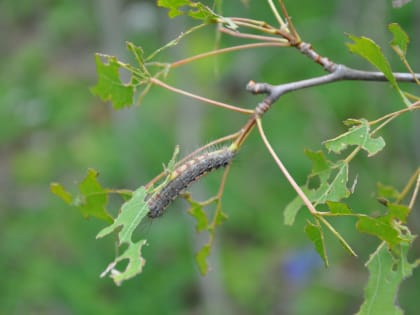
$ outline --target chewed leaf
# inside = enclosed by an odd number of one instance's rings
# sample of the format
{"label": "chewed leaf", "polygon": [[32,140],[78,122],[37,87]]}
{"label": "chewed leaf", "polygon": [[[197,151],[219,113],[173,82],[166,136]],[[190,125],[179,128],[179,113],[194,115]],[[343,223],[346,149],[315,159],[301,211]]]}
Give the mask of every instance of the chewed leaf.
{"label": "chewed leaf", "polygon": [[391,84],[398,92],[408,107],[411,104],[399,87],[391,69],[391,67],[388,61],[382,52],[381,48],[372,40],[368,38],[364,37],[359,37],[349,34],[348,33],[348,37],[355,43],[346,43],[350,51],[359,55],[365,59],[373,65],[383,73],[387,79]]}
{"label": "chewed leaf", "polygon": [[[145,259],[142,257],[141,252],[142,247],[146,244],[146,240],[141,240],[136,243],[131,243],[124,253],[117,257],[107,268],[101,275],[102,278],[109,273],[116,285],[120,285],[122,282],[131,278],[142,272],[142,270],[145,264]],[[129,260],[124,271],[120,271],[116,269],[117,263],[124,260]]]}
{"label": "chewed leaf", "polygon": [[403,311],[396,305],[398,292],[400,286],[403,280],[411,276],[413,271],[418,265],[420,261],[413,263],[409,263],[407,259],[407,255],[409,244],[400,244],[398,259],[394,258],[383,242],[374,253],[370,256],[369,260],[366,264],[369,271],[369,277],[365,292],[364,302],[356,315],[371,315],[375,314],[388,315],[402,315]]}
{"label": "chewed leaf", "polygon": [[120,212],[118,216],[113,223],[109,226],[103,229],[97,234],[96,238],[101,238],[109,234],[115,230],[119,229],[118,233],[119,239],[119,245],[125,243],[132,244],[132,235],[134,231],[141,221],[147,214],[149,210],[147,203],[145,200],[146,194],[146,189],[142,186],[135,191],[134,190],[132,197],[128,201],[123,204]]}
{"label": "chewed leaf", "polygon": [[409,38],[406,32],[402,29],[398,23],[392,23],[388,25],[388,29],[392,32],[393,36],[393,38],[390,43],[391,43],[392,48],[401,56],[405,56],[405,55],[407,51],[407,47],[409,42]]}
{"label": "chewed leaf", "polygon": [[158,0],[157,5],[161,7],[164,7],[169,9],[169,11],[168,15],[172,18],[183,14],[183,13],[184,12],[179,9],[184,6],[189,5],[191,1],[187,0]]}
{"label": "chewed leaf", "polygon": [[211,246],[209,244],[205,244],[197,253],[196,256],[195,256],[198,267],[201,274],[204,275],[207,273],[209,267],[207,261],[207,259],[210,254],[211,250]]}
{"label": "chewed leaf", "polygon": [[399,231],[395,228],[391,222],[382,218],[375,218],[366,216],[364,217],[360,217],[356,225],[358,231],[369,234],[373,235],[384,241],[385,241],[389,244],[396,244],[400,243],[401,239],[399,236]]}
{"label": "chewed leaf", "polygon": [[321,227],[318,222],[318,224],[314,224],[308,221],[305,227],[305,232],[314,245],[315,248],[317,252],[320,256],[324,262],[324,266],[328,267],[328,257],[327,257],[325,245],[323,232]]}
{"label": "chewed leaf", "polygon": [[323,152],[321,151],[312,151],[307,149],[305,150],[305,154],[312,162],[312,169],[311,176],[315,175],[319,175],[319,174],[329,170],[331,167],[331,162],[327,160]]}
{"label": "chewed leaf", "polygon": [[[98,81],[96,85],[91,88],[91,92],[100,97],[104,101],[111,101],[115,109],[120,109],[133,103],[134,86],[131,84],[125,84],[121,81],[119,73],[120,66],[116,57],[96,54],[96,64],[98,76]],[[107,59],[108,63],[104,63],[101,58],[101,56]]]}
{"label": "chewed leaf", "polygon": [[188,200],[188,203],[189,201],[191,207],[188,211],[189,214],[195,218],[196,222],[196,230],[197,232],[201,232],[207,229],[208,227],[208,219],[204,210],[201,204],[192,200]]}
{"label": "chewed leaf", "polygon": [[352,210],[348,207],[348,205],[344,203],[331,201],[326,201],[327,205],[331,213],[342,215],[347,215],[352,214]]}
{"label": "chewed leaf", "polygon": [[359,120],[359,125],[351,127],[346,133],[344,133],[333,139],[328,140],[324,142],[327,149],[332,151],[336,153],[339,153],[350,145],[356,145],[361,146],[364,150],[368,152],[369,156],[373,156],[385,147],[385,142],[382,137],[372,138],[370,134],[370,126],[366,120],[362,119],[363,120]]}
{"label": "chewed leaf", "polygon": [[79,184],[79,188],[81,195],[76,203],[80,210],[83,216],[87,218],[90,216],[92,216],[112,222],[112,218],[106,210],[106,207],[108,200],[107,192],[101,185],[98,181],[97,178],[99,174],[96,170],[92,169],[88,169],[87,175]]}

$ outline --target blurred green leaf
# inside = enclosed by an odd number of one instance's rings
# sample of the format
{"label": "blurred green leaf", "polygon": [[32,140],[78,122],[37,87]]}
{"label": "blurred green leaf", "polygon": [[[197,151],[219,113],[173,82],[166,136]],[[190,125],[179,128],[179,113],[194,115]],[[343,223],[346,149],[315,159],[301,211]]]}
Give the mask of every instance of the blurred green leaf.
{"label": "blurred green leaf", "polygon": [[326,203],[331,213],[337,214],[341,214],[345,215],[348,214],[352,214],[352,212],[348,205],[344,203],[331,201],[327,201]]}
{"label": "blurred green leaf", "polygon": [[398,23],[392,23],[388,25],[388,29],[392,32],[393,36],[393,38],[390,43],[393,49],[401,56],[405,56],[405,55],[407,51],[407,46],[409,42],[409,38],[406,32],[402,29]]}
{"label": "blurred green leaf", "polygon": [[[303,205],[303,203],[302,199],[298,196],[296,196],[286,207],[284,211],[284,223],[287,225],[293,225],[294,222],[297,214]],[[306,195],[308,195],[309,191],[309,190],[306,186],[302,186],[301,188]]]}
{"label": "blurred green leaf", "polygon": [[59,197],[68,204],[71,205],[72,203],[73,198],[71,194],[65,190],[63,186],[61,184],[57,183],[51,183],[50,186],[50,191]]}
{"label": "blurred green leaf", "polygon": [[382,137],[374,138],[370,137],[370,127],[368,123],[365,119],[361,119],[358,126],[354,126],[350,128],[348,132],[344,133],[333,139],[328,140],[324,142],[327,149],[332,151],[336,153],[339,153],[350,145],[357,145],[362,147],[366,152],[367,150],[369,156],[373,156],[385,147],[385,142]]}
{"label": "blurred green leaf", "polygon": [[[134,88],[132,84],[125,84],[121,81],[119,73],[120,65],[116,57],[98,54],[96,54],[96,63],[98,78],[97,84],[91,88],[91,92],[100,97],[104,101],[111,101],[115,109],[120,109],[126,106],[129,106],[133,104],[133,98]],[[108,63],[104,63],[101,58],[102,57],[107,59]]]}
{"label": "blurred green leaf", "polygon": [[383,198],[386,200],[395,200],[398,198],[399,198],[400,193],[395,187],[383,184],[379,182],[378,181],[376,189],[377,188],[376,194],[377,198]]}
{"label": "blurred green leaf", "polygon": [[367,285],[365,289],[365,296],[364,301],[356,315],[402,315],[403,311],[396,305],[398,292],[400,286],[403,280],[411,276],[413,271],[418,266],[419,261],[413,264],[408,262],[407,255],[409,244],[401,244],[399,248],[399,256],[397,260],[389,251],[383,242],[370,257],[366,265],[369,271],[369,277]]}
{"label": "blurred green leaf", "polygon": [[197,202],[192,200],[188,200],[191,206],[189,210],[188,211],[189,214],[195,218],[196,222],[196,230],[197,232],[201,232],[207,229],[208,227],[208,219],[204,210],[201,204]]}
{"label": "blurred green leaf", "polygon": [[[146,261],[142,256],[141,251],[142,247],[148,243],[144,239],[134,243],[130,243],[129,246],[124,253],[117,257],[107,268],[101,275],[103,278],[106,274],[110,273],[110,277],[112,278],[116,285],[120,285],[124,281],[132,278],[141,273]],[[125,269],[121,272],[116,269],[116,264],[127,259],[128,261]]]}
{"label": "blurred green leaf", "polygon": [[195,256],[198,267],[201,274],[204,275],[207,273],[209,267],[207,262],[207,258],[210,254],[211,250],[211,246],[210,244],[206,244],[197,252],[196,256]]}
{"label": "blurred green leaf", "polygon": [[323,232],[321,227],[317,221],[318,224],[314,224],[309,221],[307,221],[307,223],[305,227],[305,232],[314,245],[315,248],[317,252],[320,256],[324,262],[325,266],[328,267],[328,257],[327,257],[325,245]]}
{"label": "blurred green leaf", "polygon": [[79,207],[82,214],[85,218],[92,216],[105,220],[112,223],[112,218],[106,210],[106,206],[108,201],[108,197],[107,192],[101,185],[97,179],[99,174],[96,170],[92,169],[88,169],[86,177],[79,183],[79,190],[81,194],[78,198],[79,202],[75,204]]}
{"label": "blurred green leaf", "polygon": [[180,10],[179,9],[184,6],[188,5],[192,2],[188,0],[158,0],[157,3],[158,6],[163,7],[169,9],[169,11],[168,15],[172,18],[183,14],[184,12]]}
{"label": "blurred green leaf", "polygon": [[391,245],[399,244],[401,240],[399,236],[399,232],[387,218],[383,217],[375,218],[367,216],[363,216],[358,219],[356,226],[358,230],[363,233],[370,234],[375,236]]}
{"label": "blurred green leaf", "polygon": [[348,37],[355,43],[347,43],[347,46],[351,52],[359,55],[365,59],[373,65],[383,73],[387,79],[391,84],[398,92],[407,106],[411,104],[399,87],[391,69],[391,67],[387,59],[382,52],[381,48],[372,40],[368,38],[364,37],[358,37],[348,33]]}

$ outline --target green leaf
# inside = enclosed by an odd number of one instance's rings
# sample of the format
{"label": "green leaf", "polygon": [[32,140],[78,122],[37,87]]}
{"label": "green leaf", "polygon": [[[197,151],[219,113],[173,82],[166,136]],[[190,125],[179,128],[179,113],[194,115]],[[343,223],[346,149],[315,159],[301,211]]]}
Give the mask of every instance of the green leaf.
{"label": "green leaf", "polygon": [[[304,204],[302,200],[299,196],[296,196],[286,207],[284,211],[284,223],[287,225],[293,225],[297,214],[303,205]],[[309,191],[309,190],[306,186],[302,186],[301,188],[306,195],[308,195]]]}
{"label": "green leaf", "polygon": [[352,214],[352,212],[348,205],[344,203],[331,201],[327,201],[326,203],[331,213],[345,215]]}
{"label": "green leaf", "polygon": [[401,244],[399,251],[399,258],[397,261],[388,250],[383,242],[374,253],[370,257],[366,265],[369,271],[369,277],[367,285],[365,289],[365,294],[364,301],[356,315],[402,315],[403,311],[396,305],[398,292],[400,286],[403,280],[411,276],[414,269],[418,266],[419,262],[413,264],[408,262],[407,255],[409,244]]}
{"label": "green leaf", "polygon": [[395,200],[399,198],[400,194],[398,190],[394,187],[393,186],[385,185],[379,182],[377,184],[377,190],[376,194],[377,198],[382,198],[386,200]]}
{"label": "green leaf", "polygon": [[72,204],[73,197],[72,196],[69,192],[67,192],[61,184],[57,183],[51,183],[50,186],[50,191],[54,194],[58,196],[60,198],[65,202],[70,205]]}
{"label": "green leaf", "polygon": [[322,228],[319,224],[314,224],[309,221],[307,221],[307,223],[305,227],[305,232],[314,245],[315,248],[317,252],[320,256],[324,262],[324,266],[328,267],[328,257],[327,257],[323,233]]}
{"label": "green leaf", "polygon": [[350,51],[359,55],[368,61],[378,69],[383,72],[386,78],[390,81],[392,85],[396,87],[397,85],[396,81],[391,69],[390,65],[388,61],[382,52],[381,48],[371,39],[364,37],[358,37],[348,33],[348,37],[355,43],[346,43]]}
{"label": "green leaf", "polygon": [[381,48],[372,40],[368,38],[364,37],[359,37],[349,34],[348,33],[348,37],[355,43],[346,43],[350,51],[359,55],[365,59],[373,65],[383,73],[387,79],[391,84],[398,92],[407,106],[411,104],[399,87],[391,69],[391,67],[388,61],[382,52]]}
{"label": "green leaf", "polygon": [[[121,81],[119,73],[120,65],[116,57],[98,54],[96,54],[96,64],[98,76],[98,81],[96,85],[91,88],[91,92],[100,97],[104,101],[111,101],[115,109],[120,109],[125,106],[129,106],[133,104],[134,85],[130,84],[125,84]],[[108,63],[104,63],[100,56],[105,57]]]}
{"label": "green leaf", "polygon": [[[146,244],[146,240],[141,240],[136,243],[132,241],[133,233],[142,220],[147,214],[149,210],[147,203],[145,200],[146,194],[146,189],[142,186],[133,192],[131,199],[124,203],[118,216],[111,225],[103,229],[97,234],[96,238],[101,238],[109,234],[114,231],[118,231],[118,247],[125,243],[129,245],[128,246],[124,253],[115,258],[115,259],[107,268],[102,275],[103,276],[110,272],[111,272],[111,277],[117,285],[120,285],[122,281],[129,279],[140,273],[145,263],[144,259],[141,255],[141,249],[144,244]],[[116,263],[128,258],[129,262],[125,270],[121,272],[115,269]]]}
{"label": "green leaf", "polygon": [[201,274],[204,275],[207,273],[209,267],[207,262],[207,258],[210,254],[211,250],[211,246],[210,244],[206,244],[197,252],[196,256],[195,256],[198,267]]}
{"label": "green leaf", "polygon": [[77,197],[79,201],[74,203],[79,207],[82,214],[86,219],[92,216],[112,222],[112,218],[107,211],[106,207],[108,200],[107,192],[101,185],[98,181],[97,178],[99,174],[96,170],[92,169],[88,169],[87,176],[78,184],[81,195]]}
{"label": "green leaf", "polygon": [[[305,186],[301,186],[302,191],[306,194],[310,201],[316,205],[323,204],[327,201],[339,201],[348,197],[350,193],[347,187],[348,175],[348,165],[344,162],[338,162],[337,164],[331,165],[329,169],[318,168],[313,165],[313,170],[315,173],[310,173],[309,178],[314,177],[314,174],[320,178],[321,184],[315,189],[310,189],[308,186],[308,182]],[[298,212],[304,204],[300,197],[296,196],[286,207],[284,213],[284,220],[286,225],[292,225]],[[319,158],[322,155],[316,154],[314,155]],[[328,164],[322,163],[324,166]],[[324,169],[321,172],[320,169]],[[338,169],[333,169],[334,167]],[[315,161],[317,161],[316,157]]]}
{"label": "green leaf", "polygon": [[319,175],[319,174],[329,170],[331,166],[331,162],[327,160],[324,154],[321,150],[317,151],[312,151],[308,149],[305,149],[305,154],[312,162],[312,167],[311,176],[315,175]]}
{"label": "green leaf", "polygon": [[208,7],[199,2],[195,2],[197,3],[192,3],[191,5],[194,9],[189,11],[188,15],[195,19],[201,20],[207,22],[215,22],[216,20],[219,16]]}
{"label": "green leaf", "polygon": [[389,203],[387,206],[389,211],[388,216],[389,217],[392,219],[396,218],[397,219],[403,223],[405,223],[407,222],[407,218],[410,212],[410,208],[407,206],[399,204]]}
{"label": "green leaf", "polygon": [[348,132],[344,133],[333,139],[328,140],[324,142],[327,149],[334,152],[338,154],[339,153],[350,145],[354,145],[361,146],[364,150],[368,152],[368,156],[373,156],[385,147],[385,143],[382,137],[374,138],[370,137],[370,127],[367,120],[361,119],[358,126],[354,126],[350,128]]}
{"label": "green leaf", "polygon": [[146,194],[146,190],[143,185],[134,191],[132,197],[128,201],[123,204],[120,213],[111,225],[103,229],[97,234],[96,238],[101,238],[105,236],[118,229],[119,245],[125,243],[132,244],[131,238],[134,231],[137,227],[141,221],[147,214],[149,211],[147,203],[145,200]]}
{"label": "green leaf", "polygon": [[[145,264],[145,260],[142,256],[141,251],[142,247],[146,244],[146,240],[141,240],[135,243],[131,243],[124,253],[117,257],[107,268],[101,275],[102,278],[109,273],[116,285],[121,285],[122,282],[131,278],[141,273]],[[127,259],[128,261],[126,268],[121,272],[114,267],[120,262]]]}
{"label": "green leaf", "polygon": [[189,210],[188,211],[189,214],[195,218],[196,222],[196,230],[197,232],[201,232],[207,229],[208,227],[208,219],[204,210],[201,204],[197,202],[192,200],[188,200],[191,206]]}
{"label": "green leaf", "polygon": [[387,217],[383,217],[375,218],[367,216],[363,216],[358,219],[356,226],[359,232],[373,235],[386,242],[391,246],[395,245],[400,243],[402,239],[401,239],[399,235],[399,231],[390,221]]}
{"label": "green leaf", "polygon": [[178,9],[180,9],[180,8],[191,3],[191,1],[187,0],[158,0],[157,3],[158,6],[163,7],[169,9],[169,11],[168,15],[172,18],[182,14],[185,13]]}
{"label": "green leaf", "polygon": [[393,35],[393,38],[390,43],[392,47],[397,53],[400,56],[405,56],[407,51],[407,47],[409,42],[409,38],[406,32],[402,29],[398,23],[392,23],[388,25],[388,29],[390,30]]}

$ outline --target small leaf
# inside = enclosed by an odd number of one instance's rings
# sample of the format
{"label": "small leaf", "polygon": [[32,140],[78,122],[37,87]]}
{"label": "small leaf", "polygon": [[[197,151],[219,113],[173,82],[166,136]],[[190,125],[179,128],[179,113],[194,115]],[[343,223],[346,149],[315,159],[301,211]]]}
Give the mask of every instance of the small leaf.
{"label": "small leaf", "polygon": [[188,14],[190,16],[195,19],[201,20],[207,22],[215,22],[216,20],[219,16],[208,7],[204,5],[200,2],[194,2],[196,3],[191,3],[190,6],[194,8],[194,10],[190,10]]}
{"label": "small leaf", "polygon": [[208,244],[206,244],[198,251],[195,257],[196,259],[197,264],[199,268],[199,270],[202,275],[206,275],[209,267],[207,262],[207,258],[210,254],[211,250],[211,246]]}
{"label": "small leaf", "polygon": [[338,214],[346,215],[348,214],[352,214],[352,212],[348,205],[340,202],[327,201],[326,203],[331,213]]}
{"label": "small leaf", "polygon": [[[124,253],[117,257],[107,268],[101,275],[103,278],[106,274],[110,273],[110,277],[112,278],[116,285],[121,285],[122,282],[131,278],[141,273],[143,268],[145,264],[145,260],[142,256],[141,251],[142,247],[146,244],[146,240],[143,239],[135,243],[131,243]],[[128,261],[125,270],[121,272],[115,268],[118,262],[128,259]]]}
{"label": "small leaf", "polygon": [[325,245],[323,232],[321,227],[318,222],[318,224],[314,224],[309,221],[307,221],[307,223],[305,227],[305,232],[314,245],[315,248],[317,252],[320,256],[324,262],[324,266],[328,267],[328,257],[327,257]]}
{"label": "small leaf", "polygon": [[363,216],[358,219],[356,226],[359,232],[373,235],[386,242],[391,246],[401,243],[401,238],[399,236],[399,232],[391,223],[386,217],[373,218],[368,216]]}
{"label": "small leaf", "polygon": [[[112,101],[113,105],[115,109],[120,109],[133,103],[134,86],[131,84],[123,84],[119,75],[120,66],[116,57],[104,55],[96,54],[96,64],[98,76],[98,81],[96,85],[91,88],[91,92],[100,97],[104,101]],[[107,59],[108,63],[102,62],[101,56]]]}
{"label": "small leaf", "polygon": [[[284,211],[284,221],[285,225],[289,225],[289,226],[293,225],[294,222],[297,214],[304,204],[302,200],[299,196],[296,196],[286,207]],[[307,187],[306,186],[302,186],[301,188],[306,195],[308,195],[309,191]]]}
{"label": "small leaf", "polygon": [[319,174],[329,170],[331,166],[331,162],[327,160],[323,152],[319,150],[320,151],[313,151],[306,149],[305,150],[305,154],[312,162],[312,167],[311,176]]}
{"label": "small leaf", "polygon": [[61,184],[57,183],[51,183],[50,186],[50,191],[59,197],[68,204],[71,205],[73,199],[71,194],[64,189],[64,188]]}
{"label": "small leaf", "polygon": [[365,294],[364,301],[356,315],[373,315],[377,314],[384,315],[402,315],[403,311],[396,305],[398,292],[400,286],[404,279],[412,276],[413,271],[418,265],[420,260],[413,264],[408,262],[407,255],[409,244],[402,244],[399,248],[399,259],[396,261],[383,242],[374,253],[370,257],[366,265],[369,271],[369,277],[367,285],[365,289]]}
{"label": "small leaf", "polygon": [[107,211],[106,207],[108,200],[107,192],[101,185],[98,181],[97,178],[99,174],[96,170],[92,169],[88,169],[87,175],[79,184],[79,190],[81,194],[79,197],[80,202],[76,205],[79,207],[82,214],[85,218],[89,218],[91,216],[101,219],[108,220],[106,221],[110,222],[114,221]]}
{"label": "small leaf", "polygon": [[392,47],[397,53],[400,56],[405,56],[407,51],[407,46],[409,42],[409,38],[406,32],[402,29],[398,23],[392,23],[388,25],[388,29],[392,32],[393,36],[393,38],[390,43]]}
{"label": "small leaf", "polygon": [[137,227],[141,221],[147,214],[149,210],[147,203],[145,200],[146,194],[146,190],[143,185],[133,192],[131,199],[124,203],[118,216],[111,225],[103,229],[97,234],[96,238],[101,238],[109,234],[115,230],[121,227],[122,228],[118,231],[119,241],[119,245],[125,243],[132,244],[132,235],[134,231]]}
{"label": "small leaf", "polygon": [[359,121],[360,125],[351,127],[348,132],[344,133],[333,139],[328,140],[324,142],[327,149],[334,152],[338,154],[339,153],[350,145],[356,145],[361,146],[364,150],[368,152],[369,156],[373,156],[381,150],[382,150],[385,145],[385,143],[382,137],[374,138],[370,137],[370,126],[366,120],[363,119]]}
{"label": "small leaf", "polygon": [[195,218],[196,222],[196,230],[197,232],[201,232],[207,229],[208,227],[208,219],[204,210],[201,204],[192,200],[188,200],[191,206],[189,210],[188,211],[189,214]]}
{"label": "small leaf", "polygon": [[359,37],[349,34],[348,35],[349,38],[355,42],[353,43],[346,43],[350,51],[359,55],[365,59],[373,65],[383,73],[387,79],[391,84],[398,92],[406,105],[410,106],[410,101],[406,98],[404,94],[399,87],[391,69],[391,67],[388,61],[382,52],[381,48],[372,40],[368,38],[364,37]]}
{"label": "small leaf", "polygon": [[403,223],[405,223],[407,222],[407,218],[410,212],[410,208],[407,206],[399,204],[388,203],[387,208],[388,206],[388,212],[389,210],[388,216],[392,219],[396,218],[397,219]]}
{"label": "small leaf", "polygon": [[398,190],[392,186],[381,184],[383,183],[378,182],[377,185],[377,190],[376,194],[377,198],[383,198],[387,200],[395,200],[399,198],[400,194]]}
{"label": "small leaf", "polygon": [[183,14],[183,13],[179,8],[190,4],[191,1],[187,0],[158,0],[157,5],[161,7],[163,7],[169,9],[169,13],[168,14],[170,18],[172,18]]}
{"label": "small leaf", "polygon": [[364,37],[359,37],[349,34],[348,35],[349,38],[355,42],[353,43],[346,43],[350,51],[359,55],[368,61],[378,69],[383,72],[386,78],[390,81],[392,85],[396,87],[397,84],[389,63],[385,56],[384,56],[380,47],[372,40],[368,38]]}

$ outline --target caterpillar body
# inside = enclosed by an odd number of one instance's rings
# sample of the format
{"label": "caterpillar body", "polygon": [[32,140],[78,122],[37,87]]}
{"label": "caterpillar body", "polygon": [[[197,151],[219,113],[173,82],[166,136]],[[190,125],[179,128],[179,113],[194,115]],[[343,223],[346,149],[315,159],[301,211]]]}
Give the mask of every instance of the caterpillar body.
{"label": "caterpillar body", "polygon": [[170,204],[174,200],[179,196],[182,191],[189,187],[192,183],[196,181],[206,174],[221,167],[227,166],[233,158],[235,154],[235,151],[227,147],[215,151],[207,152],[201,155],[195,157],[176,168],[171,176],[171,179],[157,192],[150,197],[147,202],[149,208],[148,217],[152,218],[156,218],[162,215],[164,211]]}

